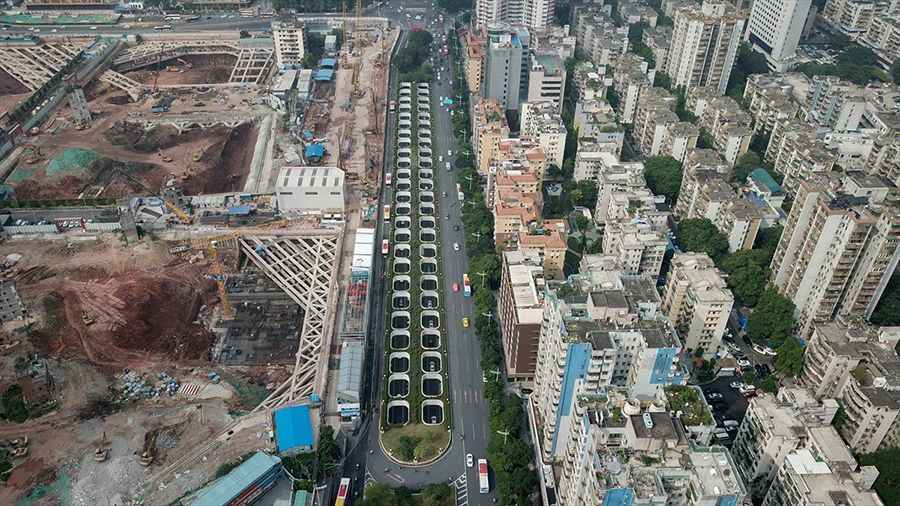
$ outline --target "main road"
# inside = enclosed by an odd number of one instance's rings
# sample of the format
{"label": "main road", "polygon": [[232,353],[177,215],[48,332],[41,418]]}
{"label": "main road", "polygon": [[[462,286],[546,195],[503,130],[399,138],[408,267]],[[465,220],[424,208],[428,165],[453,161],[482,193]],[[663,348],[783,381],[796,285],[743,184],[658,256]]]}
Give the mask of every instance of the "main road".
{"label": "main road", "polygon": [[[461,220],[462,205],[456,191],[455,172],[446,168],[446,162],[454,160],[453,154],[459,149],[454,136],[449,111],[439,100],[453,94],[448,58],[436,54],[444,35],[453,36],[451,27],[435,24],[431,29],[435,39],[435,75],[439,68],[441,77],[431,82],[432,126],[441,246],[442,269],[445,284],[441,301],[444,311],[442,335],[448,340],[452,438],[451,446],[437,461],[425,466],[402,466],[388,458],[382,451],[379,442],[379,406],[385,329],[384,307],[386,284],[384,257],[379,257],[374,264],[374,276],[382,282],[373,283],[370,335],[370,345],[373,351],[367,373],[368,392],[367,415],[358,435],[358,441],[345,461],[343,475],[353,477],[354,489],[359,490],[362,483],[371,481],[415,489],[431,483],[450,483],[457,491],[457,505],[493,505],[498,498],[493,490],[487,494],[479,494],[477,467],[466,467],[466,455],[471,453],[474,459],[485,458],[489,437],[488,404],[484,396],[484,375],[480,365],[480,346],[473,327],[464,328],[461,321],[466,317],[475,320],[473,299],[452,290],[452,283],[462,284],[462,277],[469,267],[465,243],[465,230]],[[393,173],[395,161],[396,115],[390,115],[386,132],[385,171]],[[397,99],[397,76],[393,68],[390,83],[390,100]],[[383,187],[381,205],[392,202],[393,196],[389,187]],[[380,219],[378,240],[390,231]],[[438,15],[429,8],[423,19],[436,19]],[[419,9],[411,2],[405,2],[404,9]],[[403,33],[400,44],[405,44],[407,31]]]}

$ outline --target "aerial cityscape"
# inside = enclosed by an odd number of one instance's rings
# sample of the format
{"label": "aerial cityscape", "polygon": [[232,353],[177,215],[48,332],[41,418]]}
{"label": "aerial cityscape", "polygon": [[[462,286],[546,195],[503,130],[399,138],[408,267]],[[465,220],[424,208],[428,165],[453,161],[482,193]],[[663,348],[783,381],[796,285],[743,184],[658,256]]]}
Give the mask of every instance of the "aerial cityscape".
{"label": "aerial cityscape", "polygon": [[0,23],[0,504],[22,506],[900,506],[900,1],[837,0],[7,0]]}

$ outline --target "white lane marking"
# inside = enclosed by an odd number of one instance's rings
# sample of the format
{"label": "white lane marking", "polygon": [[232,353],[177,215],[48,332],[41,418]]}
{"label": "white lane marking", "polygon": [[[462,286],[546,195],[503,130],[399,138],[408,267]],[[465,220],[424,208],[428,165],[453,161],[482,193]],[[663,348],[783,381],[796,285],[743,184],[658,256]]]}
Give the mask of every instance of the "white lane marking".
{"label": "white lane marking", "polygon": [[466,474],[464,473],[453,481],[453,485],[456,489],[456,502],[457,506],[467,506],[468,502],[467,479]]}

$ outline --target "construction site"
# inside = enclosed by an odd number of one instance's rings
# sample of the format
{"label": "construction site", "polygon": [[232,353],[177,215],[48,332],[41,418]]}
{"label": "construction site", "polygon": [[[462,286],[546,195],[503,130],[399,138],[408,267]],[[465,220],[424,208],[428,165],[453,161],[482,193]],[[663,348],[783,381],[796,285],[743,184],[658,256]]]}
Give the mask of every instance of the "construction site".
{"label": "construction site", "polygon": [[[14,147],[0,163],[0,177],[19,202],[102,199],[125,203],[100,211],[118,218],[123,225],[87,228],[85,217],[43,218],[48,212],[27,210],[31,223],[53,221],[56,231],[39,236],[13,235],[0,244],[0,281],[4,300],[14,300],[15,316],[1,315],[0,389],[4,392],[0,432],[0,504],[173,504],[210,482],[224,466],[257,449],[273,450],[271,409],[303,400],[321,399],[324,422],[339,426],[345,419],[335,395],[342,344],[365,339],[372,243],[383,157],[388,59],[399,33],[380,26],[357,30],[351,22],[338,25],[347,42],[333,56],[333,74],[312,84],[307,98],[290,98],[287,111],[273,107],[272,88],[279,75],[271,39],[230,34],[189,38],[174,34],[124,45],[97,78],[70,88],[65,99],[34,128],[10,128]],[[306,150],[315,143],[325,148],[320,164],[343,169],[344,210],[338,222],[315,215],[284,217],[273,194],[281,167],[310,165]],[[84,39],[0,45],[0,106],[10,111],[92,44]],[[142,235],[127,231],[149,207],[174,218]]]}

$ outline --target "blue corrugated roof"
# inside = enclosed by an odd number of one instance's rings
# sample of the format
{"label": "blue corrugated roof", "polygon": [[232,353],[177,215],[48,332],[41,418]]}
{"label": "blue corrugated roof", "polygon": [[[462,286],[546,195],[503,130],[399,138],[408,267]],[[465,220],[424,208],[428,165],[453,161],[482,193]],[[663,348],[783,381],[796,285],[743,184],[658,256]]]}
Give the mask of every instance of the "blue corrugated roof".
{"label": "blue corrugated roof", "polygon": [[618,488],[614,489],[610,489],[606,491],[603,502],[603,506],[632,506],[634,499],[634,493],[633,489],[627,488]]}
{"label": "blue corrugated roof", "polygon": [[325,150],[322,144],[315,143],[307,146],[305,152],[305,156],[308,158],[312,157],[316,157],[320,158],[324,156]]}
{"label": "blue corrugated roof", "polygon": [[276,446],[279,453],[298,448],[304,448],[313,449],[313,432],[309,406],[302,405],[283,408],[276,410],[274,414],[274,425]]}
{"label": "blue corrugated roof", "polygon": [[235,206],[228,208],[228,215],[248,215],[252,209],[250,205],[241,205],[239,206]]}
{"label": "blue corrugated roof", "polygon": [[320,69],[315,72],[313,79],[317,81],[331,81],[333,77],[334,70],[330,69]]}
{"label": "blue corrugated roof", "polygon": [[198,495],[196,499],[192,501],[191,506],[222,506],[236,497],[267,472],[275,465],[279,465],[281,461],[279,457],[266,454],[262,452],[257,452],[227,475],[217,480]]}
{"label": "blue corrugated roof", "polygon": [[293,502],[293,506],[308,506],[309,500],[310,498],[308,492],[303,490],[295,491],[295,494]]}
{"label": "blue corrugated roof", "polygon": [[750,172],[749,177],[759,184],[764,186],[772,193],[779,193],[783,190],[780,186],[765,169],[757,168]]}

